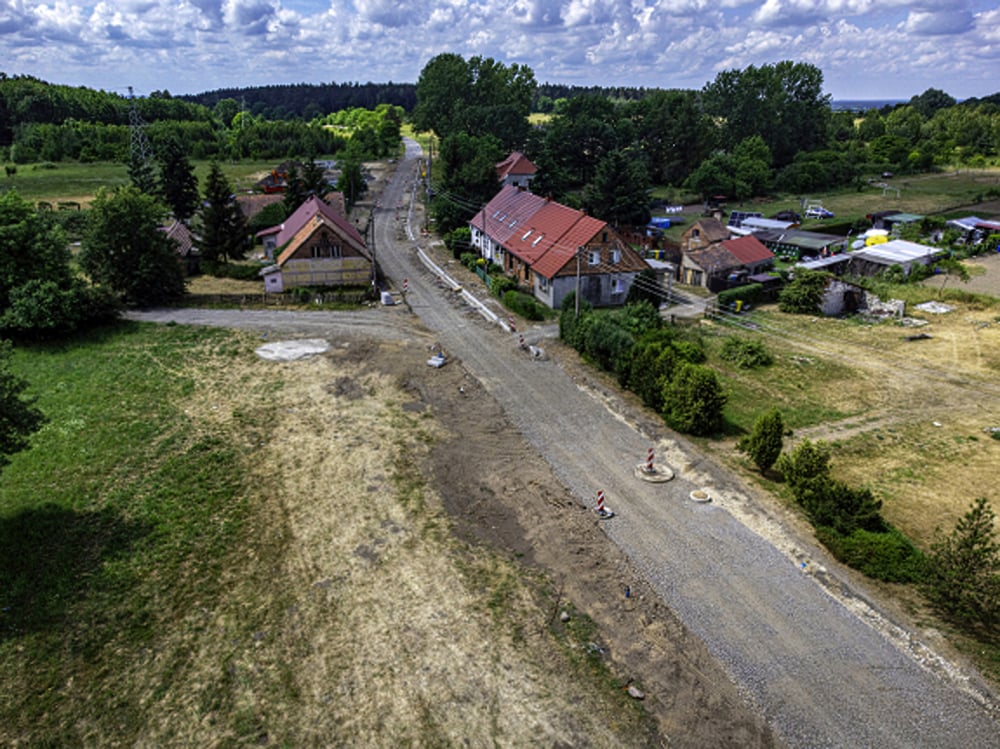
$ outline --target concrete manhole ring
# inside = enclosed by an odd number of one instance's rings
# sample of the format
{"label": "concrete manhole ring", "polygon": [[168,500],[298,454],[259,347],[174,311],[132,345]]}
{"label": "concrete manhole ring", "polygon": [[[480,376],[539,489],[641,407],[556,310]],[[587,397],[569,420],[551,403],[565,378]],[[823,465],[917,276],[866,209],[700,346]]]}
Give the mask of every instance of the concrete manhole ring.
{"label": "concrete manhole ring", "polygon": [[673,479],[675,474],[672,469],[661,464],[654,466],[652,471],[647,470],[646,463],[636,465],[634,472],[636,477],[648,482],[657,483],[665,482]]}
{"label": "concrete manhole ring", "polygon": [[711,502],[711,495],[707,489],[695,489],[690,494],[690,499],[696,502],[702,503]]}

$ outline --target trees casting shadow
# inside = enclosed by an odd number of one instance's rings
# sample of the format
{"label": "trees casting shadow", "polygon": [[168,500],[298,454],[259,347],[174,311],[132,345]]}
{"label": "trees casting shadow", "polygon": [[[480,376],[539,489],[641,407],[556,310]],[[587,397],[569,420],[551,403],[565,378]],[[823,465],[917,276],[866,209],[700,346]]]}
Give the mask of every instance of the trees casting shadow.
{"label": "trees casting shadow", "polygon": [[129,552],[139,540],[149,534],[150,528],[145,524],[124,519],[112,510],[78,511],[50,505],[27,509],[8,517],[0,517],[0,642],[32,633],[60,629],[74,612],[85,609],[87,601],[98,591],[101,570],[105,563]]}

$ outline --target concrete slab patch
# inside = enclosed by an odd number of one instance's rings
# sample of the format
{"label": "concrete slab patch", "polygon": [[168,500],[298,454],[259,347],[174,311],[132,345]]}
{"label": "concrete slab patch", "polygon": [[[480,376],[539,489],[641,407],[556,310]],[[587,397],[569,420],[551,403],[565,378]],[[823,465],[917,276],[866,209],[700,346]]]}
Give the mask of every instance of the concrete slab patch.
{"label": "concrete slab patch", "polygon": [[298,340],[278,341],[265,344],[256,349],[257,355],[265,360],[276,361],[294,361],[314,356],[325,352],[330,348],[330,344],[324,339],[302,339]]}

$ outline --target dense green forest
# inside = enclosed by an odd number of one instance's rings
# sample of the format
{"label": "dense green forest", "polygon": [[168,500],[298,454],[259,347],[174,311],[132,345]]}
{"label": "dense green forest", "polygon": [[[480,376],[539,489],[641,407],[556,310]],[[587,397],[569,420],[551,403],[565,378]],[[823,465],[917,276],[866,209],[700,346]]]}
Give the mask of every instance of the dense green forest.
{"label": "dense green forest", "polygon": [[384,104],[401,107],[408,112],[416,106],[416,89],[414,84],[396,83],[331,83],[317,84],[306,83],[217,89],[193,95],[181,96],[186,101],[213,108],[221,101],[229,99],[234,101],[251,114],[269,119],[301,119],[310,120],[330,113],[353,108],[372,109]]}
{"label": "dense green forest", "polygon": [[192,158],[279,158],[307,154],[334,154],[344,146],[345,140],[342,136],[297,120],[272,119],[244,112],[231,100],[213,108],[172,97],[167,91],[152,92],[151,96],[131,98],[117,94],[85,88],[50,84],[28,76],[8,76],[0,72],[0,160],[17,165],[43,161],[128,161],[130,138],[129,124],[133,119],[144,124],[144,131],[154,150],[176,140]]}

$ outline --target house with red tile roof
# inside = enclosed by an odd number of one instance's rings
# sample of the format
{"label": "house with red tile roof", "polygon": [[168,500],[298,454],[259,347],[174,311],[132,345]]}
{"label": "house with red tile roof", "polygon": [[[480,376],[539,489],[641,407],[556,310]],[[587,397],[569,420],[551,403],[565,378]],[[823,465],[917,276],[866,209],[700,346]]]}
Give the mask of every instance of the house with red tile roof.
{"label": "house with red tile roof", "polygon": [[498,179],[503,185],[529,189],[531,180],[536,176],[537,168],[524,154],[518,151],[514,151],[506,158],[496,165]]}
{"label": "house with red tile roof", "polygon": [[638,274],[649,267],[643,258],[607,223],[577,210],[506,185],[470,222],[473,244],[487,260],[500,264],[508,274],[530,288],[537,299],[551,308],[558,308],[565,296],[579,287],[580,297],[596,307],[624,304],[628,291]]}
{"label": "house with red tile roof", "polygon": [[752,235],[747,235],[739,238],[724,240],[720,243],[730,254],[738,260],[743,268],[747,270],[749,275],[755,275],[773,267],[775,260],[775,254],[758,239]]}
{"label": "house with red tile roof", "polygon": [[512,238],[519,229],[523,232],[523,222],[546,204],[546,199],[510,185],[503,187],[497,195],[470,221],[471,243],[487,261],[504,265],[505,244]]}
{"label": "house with red tile roof", "polygon": [[313,195],[308,198],[286,221],[267,236],[273,238],[277,256],[274,264],[261,270],[266,292],[279,293],[296,287],[366,286],[372,278],[373,262],[365,242],[355,227],[328,204]]}
{"label": "house with red tile roof", "polygon": [[703,286],[712,291],[720,291],[746,281],[746,277],[760,273],[773,266],[775,257],[771,251],[752,235],[748,235],[734,239],[728,239],[709,244],[700,249],[689,250],[683,254],[681,264],[681,282],[690,285]]}

